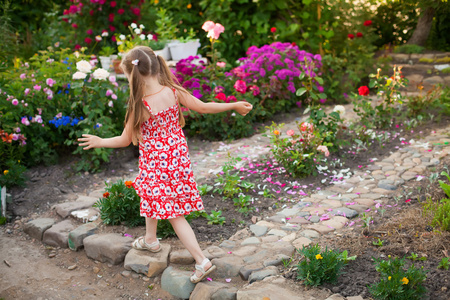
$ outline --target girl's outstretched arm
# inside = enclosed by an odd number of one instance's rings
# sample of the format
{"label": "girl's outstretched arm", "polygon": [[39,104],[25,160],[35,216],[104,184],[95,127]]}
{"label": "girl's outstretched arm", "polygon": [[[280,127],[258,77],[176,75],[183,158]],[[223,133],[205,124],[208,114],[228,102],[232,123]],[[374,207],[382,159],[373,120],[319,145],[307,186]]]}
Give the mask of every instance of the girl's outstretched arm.
{"label": "girl's outstretched arm", "polygon": [[248,103],[249,102],[242,101],[231,103],[218,103],[210,102],[206,103],[191,95],[183,93],[179,93],[179,100],[182,105],[190,109],[203,114],[206,113],[218,113],[230,110],[234,110],[238,113],[244,116],[252,110],[252,104]]}
{"label": "girl's outstretched arm", "polygon": [[109,138],[101,138],[97,136],[88,134],[82,134],[83,137],[78,139],[79,142],[84,142],[78,145],[84,147],[83,150],[87,150],[93,148],[117,148],[126,147],[130,144],[132,140],[131,135],[131,128],[127,124],[120,136]]}

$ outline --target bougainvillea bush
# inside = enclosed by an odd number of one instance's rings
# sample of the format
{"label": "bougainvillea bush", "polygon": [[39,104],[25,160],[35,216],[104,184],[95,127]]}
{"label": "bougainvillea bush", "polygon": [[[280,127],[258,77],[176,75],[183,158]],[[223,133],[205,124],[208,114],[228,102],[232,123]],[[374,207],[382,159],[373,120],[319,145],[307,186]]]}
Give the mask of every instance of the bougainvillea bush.
{"label": "bougainvillea bush", "polygon": [[[119,87],[114,77],[105,70],[97,67],[96,61],[80,52],[72,53],[67,49],[41,51],[28,62],[18,64],[17,67],[2,74],[0,84],[0,129],[3,135],[0,149],[2,158],[18,160],[27,166],[39,164],[56,162],[59,154],[73,150],[75,139],[83,133],[89,132],[107,136],[120,133],[124,117],[126,94]],[[108,150],[83,152],[84,169],[93,168],[98,168],[100,161],[108,160]]]}
{"label": "bougainvillea bush", "polygon": [[[302,51],[296,46],[290,43],[277,43],[266,45],[260,48],[252,47],[248,49],[248,56],[240,59],[241,65],[232,69],[224,62],[219,61],[211,65],[207,65],[206,61],[198,57],[192,57],[180,61],[177,65],[174,73],[180,83],[196,97],[206,102],[222,102],[249,101],[253,106],[253,110],[244,118],[232,112],[223,113],[212,115],[201,115],[194,112],[186,112],[188,130],[195,134],[201,134],[204,138],[217,139],[238,138],[250,135],[254,132],[255,123],[263,121],[275,113],[288,110],[297,105],[301,106],[301,99],[296,94],[297,89],[312,84],[319,92],[323,92],[322,86],[314,79],[321,65],[320,56]],[[300,76],[303,72],[308,76]]]}

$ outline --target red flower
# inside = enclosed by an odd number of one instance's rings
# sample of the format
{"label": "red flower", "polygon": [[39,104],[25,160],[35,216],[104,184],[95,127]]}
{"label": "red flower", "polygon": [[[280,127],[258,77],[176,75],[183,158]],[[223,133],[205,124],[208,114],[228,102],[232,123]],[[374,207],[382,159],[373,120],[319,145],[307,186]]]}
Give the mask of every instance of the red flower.
{"label": "red flower", "polygon": [[296,44],[297,43],[293,42],[292,41],[291,46],[296,46]]}
{"label": "red flower", "polygon": [[140,9],[136,7],[137,8],[131,8],[132,13],[136,15],[136,16],[140,16]]}
{"label": "red flower", "polygon": [[129,23],[126,21],[124,21],[123,24],[125,27],[128,27]]}
{"label": "red flower", "polygon": [[363,35],[361,32],[357,32],[356,36],[360,38],[364,36]]}
{"label": "red flower", "polygon": [[74,14],[78,12],[78,7],[75,5],[71,5],[69,8],[69,12],[70,14]]}
{"label": "red flower", "polygon": [[63,15],[68,15],[69,13],[69,12],[66,8],[63,12]]}
{"label": "red flower", "polygon": [[252,91],[254,96],[258,96],[260,94],[260,90],[258,86],[254,85],[253,85],[249,87],[249,90]]}
{"label": "red flower", "polygon": [[363,25],[366,26],[370,26],[372,23],[372,21],[370,20],[366,20]]}
{"label": "red flower", "polygon": [[110,22],[112,22],[110,23],[114,22],[114,17],[116,16],[112,13],[108,15],[110,16],[108,17],[109,21]]}
{"label": "red flower", "polygon": [[68,19],[66,18],[62,18],[62,21],[66,22],[67,23],[68,23]]}
{"label": "red flower", "polygon": [[114,26],[110,25],[109,24],[109,28],[111,32],[114,32],[116,29]]}
{"label": "red flower", "polygon": [[79,26],[75,23],[73,23],[72,26],[73,28],[77,29],[78,27]]}
{"label": "red flower", "polygon": [[127,188],[131,188],[132,186],[132,181],[125,181],[125,184]]}
{"label": "red flower", "polygon": [[86,37],[84,41],[86,42],[84,43],[90,44],[92,41],[92,39],[88,37]]}
{"label": "red flower", "polygon": [[105,192],[103,195],[103,198],[108,198],[110,196],[109,192]]}
{"label": "red flower", "polygon": [[226,101],[227,103],[232,102],[236,102],[237,100],[237,98],[235,96],[231,95],[229,96],[228,96]]}
{"label": "red flower", "polygon": [[115,36],[113,35],[111,39],[113,42],[117,42],[117,40]]}
{"label": "red flower", "polygon": [[359,86],[358,93],[359,91],[359,95],[363,96],[367,96],[369,93],[369,88],[366,86],[361,86],[360,88]]}
{"label": "red flower", "polygon": [[225,101],[227,97],[226,96],[223,92],[221,92],[217,94],[215,98],[221,100],[221,101]]}
{"label": "red flower", "polygon": [[115,7],[117,5],[116,1],[111,1],[110,4],[111,7]]}
{"label": "red flower", "polygon": [[348,38],[350,39],[354,39],[355,36],[352,34],[348,34]]}
{"label": "red flower", "polygon": [[89,13],[92,17],[94,14],[94,10],[90,10]]}
{"label": "red flower", "polygon": [[277,29],[275,28],[277,27],[273,27],[269,30],[273,33],[275,33]]}
{"label": "red flower", "polygon": [[91,29],[89,29],[85,32],[89,35],[92,35],[93,34],[93,30]]}
{"label": "red flower", "polygon": [[246,84],[245,82],[241,80],[237,80],[234,85],[235,90],[243,94],[246,92],[247,88]]}
{"label": "red flower", "polygon": [[122,8],[121,8],[119,9],[118,10],[118,14],[121,15],[126,11]]}
{"label": "red flower", "polygon": [[81,49],[81,45],[77,44],[74,46],[75,51],[76,50],[77,50]]}

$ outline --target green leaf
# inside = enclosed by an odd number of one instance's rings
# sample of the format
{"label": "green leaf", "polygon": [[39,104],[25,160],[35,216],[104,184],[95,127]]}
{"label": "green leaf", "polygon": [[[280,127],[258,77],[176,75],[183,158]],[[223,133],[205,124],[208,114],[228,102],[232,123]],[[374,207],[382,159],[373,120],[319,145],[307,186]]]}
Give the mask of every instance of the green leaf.
{"label": "green leaf", "polygon": [[299,79],[302,80],[304,79],[306,74],[304,72],[299,75]]}
{"label": "green leaf", "polygon": [[321,85],[325,84],[324,83],[323,79],[320,77],[315,77],[315,80]]}
{"label": "green leaf", "polygon": [[320,99],[327,99],[327,95],[324,93],[320,93],[319,95]]}
{"label": "green leaf", "polygon": [[300,88],[296,91],[296,95],[299,97],[306,93],[307,91],[307,89],[303,87],[304,88]]}
{"label": "green leaf", "polygon": [[369,88],[373,88],[375,86],[375,82],[377,81],[374,80],[370,80],[369,84]]}

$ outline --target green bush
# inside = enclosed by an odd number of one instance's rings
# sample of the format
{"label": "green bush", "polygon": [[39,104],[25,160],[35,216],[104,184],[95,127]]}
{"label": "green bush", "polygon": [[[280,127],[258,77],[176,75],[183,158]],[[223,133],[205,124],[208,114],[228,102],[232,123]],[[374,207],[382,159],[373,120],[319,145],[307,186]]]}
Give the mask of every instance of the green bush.
{"label": "green bush", "polygon": [[298,275],[296,279],[303,280],[305,285],[318,286],[324,283],[333,283],[337,281],[338,277],[342,272],[340,271],[346,262],[346,257],[341,253],[335,250],[329,250],[326,247],[323,252],[318,244],[315,245],[310,245],[301,249],[298,249],[298,253],[304,256],[303,257],[297,266],[297,271]]}
{"label": "green bush", "polygon": [[2,172],[0,175],[0,187],[5,187],[10,188],[13,186],[24,186],[26,178],[24,174],[26,170],[25,166],[21,165],[20,161],[10,160],[3,164],[2,162],[2,166],[0,169]]}
{"label": "green bush", "polygon": [[426,274],[422,267],[421,269],[416,269],[413,263],[406,271],[404,267],[405,258],[400,259],[396,258],[393,259],[389,256],[388,260],[378,259],[374,258],[376,271],[380,273],[380,281],[370,286],[369,291],[374,298],[375,299],[384,299],[388,300],[395,299],[407,299],[416,300],[423,299],[426,290],[422,283],[426,280]]}
{"label": "green bush", "polygon": [[423,53],[424,49],[424,47],[418,45],[410,44],[405,44],[395,47],[394,52],[397,53],[414,54],[418,54]]}

